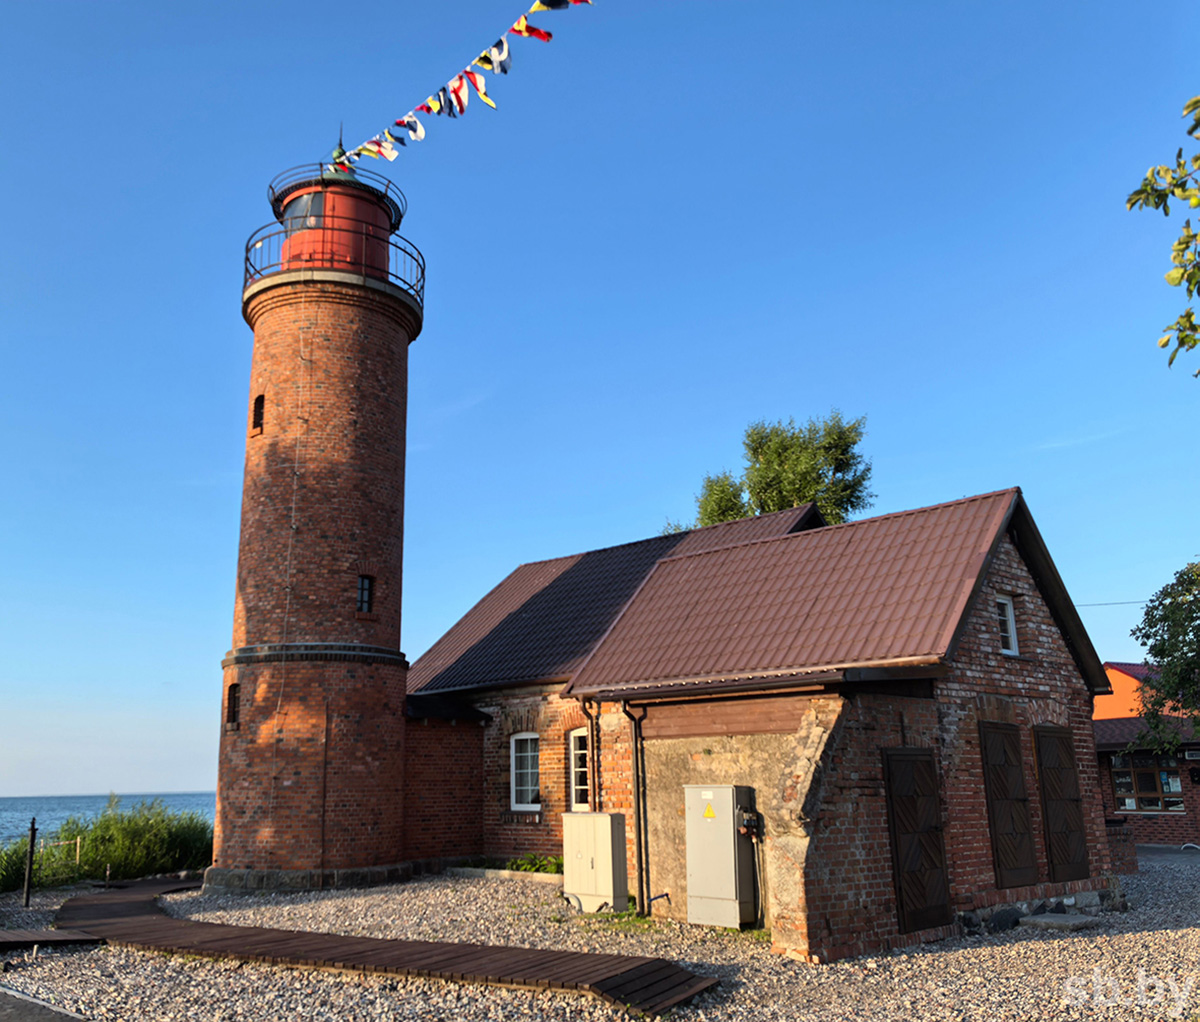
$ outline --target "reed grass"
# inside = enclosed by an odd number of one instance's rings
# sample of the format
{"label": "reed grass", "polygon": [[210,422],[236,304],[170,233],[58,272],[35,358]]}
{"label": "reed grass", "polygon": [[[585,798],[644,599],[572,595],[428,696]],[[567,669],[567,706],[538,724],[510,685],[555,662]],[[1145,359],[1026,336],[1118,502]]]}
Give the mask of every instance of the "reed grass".
{"label": "reed grass", "polygon": [[[58,886],[86,879],[104,879],[107,871],[112,880],[131,879],[152,874],[203,868],[211,863],[213,836],[212,825],[198,812],[168,810],[160,800],[139,802],[129,809],[122,809],[118,797],[113,795],[103,811],[91,817],[71,817],[45,839],[45,845],[35,856],[34,885],[40,887]],[[0,892],[20,889],[24,882],[28,844],[27,836],[0,848]],[[79,863],[76,859],[76,839],[81,838]]]}

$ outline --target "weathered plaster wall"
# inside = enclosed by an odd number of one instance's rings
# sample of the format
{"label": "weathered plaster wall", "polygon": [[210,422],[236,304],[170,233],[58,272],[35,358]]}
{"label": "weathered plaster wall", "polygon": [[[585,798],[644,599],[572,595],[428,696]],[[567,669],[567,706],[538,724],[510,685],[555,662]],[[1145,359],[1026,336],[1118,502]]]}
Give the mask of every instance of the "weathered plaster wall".
{"label": "weathered plaster wall", "polygon": [[803,872],[809,846],[809,799],[827,741],[841,714],[842,700],[836,697],[796,697],[805,706],[797,731],[783,734],[754,734],[648,739],[645,744],[648,818],[649,879],[652,896],[669,893],[670,897],[653,902],[654,913],[683,921],[687,916],[686,850],[683,785],[688,784],[744,784],[755,789],[756,806],[765,823],[764,847],[759,857],[763,912],[767,926],[783,930],[803,926]]}

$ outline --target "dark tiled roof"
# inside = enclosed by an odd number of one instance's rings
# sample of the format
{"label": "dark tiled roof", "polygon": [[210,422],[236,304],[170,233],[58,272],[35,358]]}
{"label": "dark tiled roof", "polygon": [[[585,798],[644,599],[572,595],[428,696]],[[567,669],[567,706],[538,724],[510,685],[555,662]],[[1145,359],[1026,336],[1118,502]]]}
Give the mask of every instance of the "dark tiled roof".
{"label": "dark tiled roof", "polygon": [[408,685],[410,692],[462,690],[553,679],[566,680],[589,655],[622,608],[662,557],[684,554],[795,532],[824,524],[812,504],[803,507],[520,566],[485,597],[411,666]]}
{"label": "dark tiled roof", "polygon": [[570,686],[575,694],[644,690],[654,686],[858,665],[889,664],[947,656],[990,552],[1021,495],[1015,488],[945,504],[702,553],[678,553],[659,563]]}
{"label": "dark tiled roof", "polygon": [[434,719],[484,723],[492,719],[489,714],[479,711],[468,703],[459,700],[450,695],[411,693],[406,699],[406,716],[415,719]]}
{"label": "dark tiled roof", "polygon": [[[1093,721],[1095,740],[1097,748],[1107,750],[1125,748],[1130,742],[1137,740],[1146,729],[1143,717],[1130,717],[1098,720]],[[1163,717],[1170,731],[1178,735],[1181,741],[1189,744],[1200,741],[1200,735],[1196,734],[1194,727],[1186,718],[1176,717]]]}
{"label": "dark tiled roof", "polygon": [[1118,662],[1106,661],[1103,665],[1105,669],[1111,668],[1115,669],[1140,681],[1145,681],[1147,677],[1151,675],[1153,669],[1147,663],[1140,663]]}

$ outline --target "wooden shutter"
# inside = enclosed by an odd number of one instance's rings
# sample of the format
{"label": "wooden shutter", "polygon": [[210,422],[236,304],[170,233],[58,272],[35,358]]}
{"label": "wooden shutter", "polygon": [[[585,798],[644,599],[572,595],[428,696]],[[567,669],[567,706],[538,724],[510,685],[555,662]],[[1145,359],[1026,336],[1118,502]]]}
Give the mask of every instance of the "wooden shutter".
{"label": "wooden shutter", "polygon": [[952,920],[942,832],[936,761],[932,749],[883,749],[884,775],[900,932],[909,932],[946,924]]}
{"label": "wooden shutter", "polygon": [[1015,725],[992,722],[980,722],[981,752],[993,855],[997,886],[1003,888],[1032,885],[1038,880],[1036,859],[1030,824],[1019,729]]}
{"label": "wooden shutter", "polygon": [[1071,732],[1060,727],[1040,726],[1034,728],[1050,877],[1054,881],[1083,879],[1089,876],[1088,854],[1081,797]]}

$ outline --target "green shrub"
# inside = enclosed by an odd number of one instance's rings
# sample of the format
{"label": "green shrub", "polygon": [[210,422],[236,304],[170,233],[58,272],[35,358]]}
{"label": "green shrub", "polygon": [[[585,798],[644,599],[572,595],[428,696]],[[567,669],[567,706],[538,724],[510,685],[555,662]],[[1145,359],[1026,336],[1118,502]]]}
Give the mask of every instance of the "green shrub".
{"label": "green shrub", "polygon": [[563,870],[563,859],[561,855],[541,856],[534,853],[527,853],[519,857],[508,860],[505,868],[516,871],[561,874]]}
{"label": "green shrub", "polygon": [[[212,826],[200,813],[169,811],[160,800],[139,803],[123,811],[115,794],[101,813],[91,818],[71,817],[46,838],[45,848],[35,857],[34,884],[44,887],[61,885],[83,879],[103,879],[109,866],[112,880],[132,879],[150,874],[202,868],[211,863],[213,835]],[[17,890],[23,885],[28,838],[22,838],[0,849],[0,891]],[[80,838],[80,863],[76,863],[76,838]]]}

